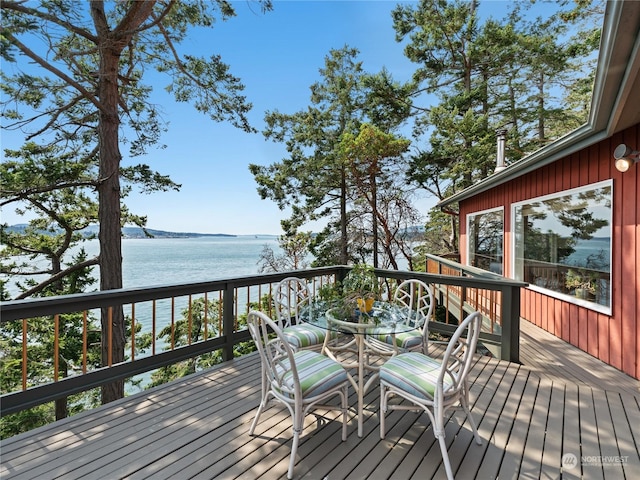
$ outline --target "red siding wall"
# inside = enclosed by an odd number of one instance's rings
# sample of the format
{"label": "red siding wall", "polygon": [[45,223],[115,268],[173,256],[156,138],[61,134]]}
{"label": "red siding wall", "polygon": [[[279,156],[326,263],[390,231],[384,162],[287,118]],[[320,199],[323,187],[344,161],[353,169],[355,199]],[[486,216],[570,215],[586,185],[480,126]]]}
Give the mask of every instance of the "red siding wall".
{"label": "red siding wall", "polygon": [[614,168],[613,151],[618,144],[624,143],[635,149],[640,149],[640,123],[597,144],[475,197],[460,203],[460,247],[462,263],[466,262],[466,214],[504,205],[505,221],[505,274],[509,275],[511,271],[511,204],[531,198],[606,180],[613,178],[612,298],[612,316],[604,314],[526,289],[522,293],[521,316],[577,347],[634,377],[640,379],[640,211],[640,163],[634,166],[623,175]]}

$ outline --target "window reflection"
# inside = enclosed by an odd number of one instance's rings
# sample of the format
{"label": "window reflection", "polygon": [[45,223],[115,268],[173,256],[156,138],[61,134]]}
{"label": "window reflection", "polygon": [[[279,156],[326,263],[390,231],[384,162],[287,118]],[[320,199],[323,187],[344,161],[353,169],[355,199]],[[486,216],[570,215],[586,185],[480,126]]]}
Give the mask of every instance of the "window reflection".
{"label": "window reflection", "polygon": [[610,307],[611,212],[612,196],[611,182],[607,182],[524,203],[515,207],[515,216],[516,278],[540,287]]}
{"label": "window reflection", "polygon": [[469,261],[469,265],[499,274],[503,274],[503,234],[504,228],[503,213],[502,209],[477,213],[468,216]]}

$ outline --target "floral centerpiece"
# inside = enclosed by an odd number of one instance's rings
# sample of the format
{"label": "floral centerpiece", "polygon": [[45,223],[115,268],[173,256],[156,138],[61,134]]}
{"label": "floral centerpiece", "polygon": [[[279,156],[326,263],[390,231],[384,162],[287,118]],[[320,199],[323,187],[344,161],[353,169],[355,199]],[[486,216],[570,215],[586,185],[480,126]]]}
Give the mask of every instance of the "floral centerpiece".
{"label": "floral centerpiece", "polygon": [[372,266],[367,264],[355,264],[340,284],[333,286],[321,292],[321,298],[327,301],[332,307],[332,311],[337,315],[347,319],[357,319],[363,315],[367,315],[372,310],[374,302],[379,298],[379,282]]}

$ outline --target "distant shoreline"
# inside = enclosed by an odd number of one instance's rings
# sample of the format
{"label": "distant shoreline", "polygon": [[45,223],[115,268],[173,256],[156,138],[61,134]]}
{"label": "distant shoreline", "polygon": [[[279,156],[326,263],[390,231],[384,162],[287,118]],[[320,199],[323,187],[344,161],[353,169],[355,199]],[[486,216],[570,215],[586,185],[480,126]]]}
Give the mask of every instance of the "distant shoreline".
{"label": "distant shoreline", "polygon": [[131,227],[122,228],[123,238],[128,239],[146,239],[169,238],[191,238],[214,237],[237,237],[237,235],[220,233],[214,234],[190,232],[172,232],[150,229],[146,229],[147,236],[142,229]]}
{"label": "distant shoreline", "polygon": [[[263,234],[250,234],[242,235],[218,233],[177,232],[158,230],[149,228],[143,229],[139,227],[122,227],[122,239],[147,239],[170,238],[192,238],[215,237],[236,238],[241,236],[244,237],[246,236],[260,238],[262,237],[277,238],[277,235]],[[97,236],[99,230],[97,225],[93,225],[81,230],[85,236]],[[28,224],[16,224],[8,227],[6,231],[19,233],[23,233]]]}

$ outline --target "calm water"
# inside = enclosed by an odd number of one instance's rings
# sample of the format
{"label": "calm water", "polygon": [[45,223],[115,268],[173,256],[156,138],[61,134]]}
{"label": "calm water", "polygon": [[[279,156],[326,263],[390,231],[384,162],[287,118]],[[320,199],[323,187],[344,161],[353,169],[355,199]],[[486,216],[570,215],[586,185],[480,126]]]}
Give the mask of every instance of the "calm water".
{"label": "calm water", "polygon": [[[258,263],[263,249],[268,246],[279,254],[277,236],[240,236],[230,237],[170,238],[140,239],[122,239],[123,265],[123,288],[144,287],[205,281],[257,274],[259,269]],[[136,322],[142,325],[142,333],[152,332],[152,311],[151,302],[144,302],[136,305]],[[156,303],[157,331],[171,322],[171,300],[161,300]],[[175,319],[180,320],[188,302],[188,298],[177,298],[175,304]],[[84,242],[83,246],[90,257],[97,255],[99,251],[98,239]],[[144,386],[148,381],[150,373],[136,377]],[[164,348],[163,339],[158,339],[156,345],[159,352]],[[12,295],[17,293],[17,289],[9,283],[8,290]],[[139,389],[128,384],[127,389],[129,394]],[[149,355],[150,351],[137,354],[137,359]],[[97,281],[89,290],[98,290],[99,286]],[[131,315],[130,307],[125,307],[125,315]],[[94,277],[99,278],[98,269],[94,267]]]}
{"label": "calm water", "polygon": [[183,239],[123,239],[123,284],[124,288],[205,281],[230,277],[257,274],[260,255],[266,245],[277,251],[278,246],[277,237],[261,237],[243,236],[241,237],[207,237]]}
{"label": "calm water", "polygon": [[[241,236],[239,237],[206,237],[182,239],[124,239],[122,244],[123,254],[123,287],[128,288],[206,281],[224,278],[258,274],[260,255],[266,245],[278,252],[277,237],[267,237]],[[142,333],[152,332],[152,314],[150,301],[136,305],[136,322],[142,324]],[[156,331],[169,324],[171,316],[171,300],[159,300],[156,305],[157,326]],[[175,320],[182,319],[182,312],[187,306],[187,298],[177,298],[175,305]],[[88,242],[85,248],[89,254],[98,254],[98,244],[96,240]],[[141,382],[141,389],[149,382],[150,373],[134,377]],[[127,393],[133,393],[139,390],[135,386],[127,385]],[[157,349],[161,350],[165,347],[162,339],[157,339]],[[150,352],[138,353],[138,359],[151,353]],[[125,306],[125,315],[131,314]]]}
{"label": "calm water", "polygon": [[[240,236],[236,237],[215,237],[152,239],[122,239],[123,267],[123,288],[152,286],[213,280],[222,278],[258,274],[260,255],[266,245],[278,252],[277,236]],[[83,246],[90,258],[99,253],[98,239],[84,242]],[[16,290],[9,284],[8,292],[15,294]],[[98,268],[94,268],[94,278],[99,278]],[[98,290],[99,286],[97,282],[91,289]]]}
{"label": "calm water", "polygon": [[[259,269],[258,262],[266,244],[276,251],[278,247],[277,237],[266,237],[244,236],[240,237],[206,237],[182,239],[124,239],[122,244],[123,262],[123,287],[127,288],[157,286],[205,281],[257,274]],[[136,322],[142,324],[142,332],[152,332],[152,309],[150,301],[136,305]],[[171,313],[171,301],[166,299],[157,301],[156,308],[158,325],[157,330],[170,323]],[[175,319],[182,319],[182,312],[187,306],[189,299],[181,297],[175,299]],[[89,242],[87,252],[98,253],[97,240]]]}
{"label": "calm water", "polygon": [[[213,280],[227,277],[257,274],[260,255],[266,244],[274,250],[278,250],[277,237],[268,237],[241,236],[237,237],[217,237],[142,239],[123,239],[122,244],[123,266],[123,288],[152,286]],[[99,248],[97,239],[85,242],[84,246],[89,256],[97,255]],[[94,270],[96,277],[98,269]]]}

